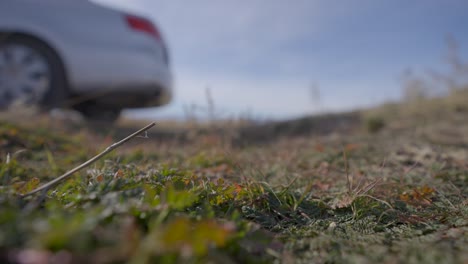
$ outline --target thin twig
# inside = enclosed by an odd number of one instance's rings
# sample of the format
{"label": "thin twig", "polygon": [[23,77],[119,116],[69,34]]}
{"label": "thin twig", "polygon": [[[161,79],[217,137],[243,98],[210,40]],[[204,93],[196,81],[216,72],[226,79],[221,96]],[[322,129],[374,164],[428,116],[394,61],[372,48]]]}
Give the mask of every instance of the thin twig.
{"label": "thin twig", "polygon": [[137,131],[118,142],[114,143],[108,147],[102,152],[80,165],[67,172],[61,176],[35,189],[25,194],[21,195],[21,197],[26,197],[41,191],[47,191],[51,187],[66,179],[76,172],[90,165],[108,153],[135,137],[153,127],[155,124],[154,122],[150,124]]}

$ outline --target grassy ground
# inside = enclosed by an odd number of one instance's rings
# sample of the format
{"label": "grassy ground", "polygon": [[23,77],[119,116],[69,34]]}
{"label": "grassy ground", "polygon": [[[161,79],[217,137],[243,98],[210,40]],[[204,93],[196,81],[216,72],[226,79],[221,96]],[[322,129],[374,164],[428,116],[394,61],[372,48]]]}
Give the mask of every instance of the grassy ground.
{"label": "grassy ground", "polygon": [[11,115],[3,116],[0,122],[0,262],[23,263],[180,263],[260,263],[468,263],[468,95],[462,92],[452,97],[400,105],[387,105],[371,110],[325,117],[308,118],[244,128],[231,126],[179,127],[175,131],[161,125],[148,133],[149,138],[139,137],[45,193],[20,199],[18,194],[27,192],[83,162],[134,129],[124,124],[114,128],[73,126],[45,118],[38,118],[32,123],[19,120],[12,121]]}

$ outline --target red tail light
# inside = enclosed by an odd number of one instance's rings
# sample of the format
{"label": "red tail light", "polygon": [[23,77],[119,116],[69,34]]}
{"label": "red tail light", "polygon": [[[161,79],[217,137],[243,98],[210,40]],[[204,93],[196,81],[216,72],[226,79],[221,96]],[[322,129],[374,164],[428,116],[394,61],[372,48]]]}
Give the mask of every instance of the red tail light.
{"label": "red tail light", "polygon": [[160,41],[162,40],[160,33],[157,28],[156,28],[152,22],[144,18],[132,15],[126,15],[125,18],[129,27],[134,30],[142,32],[150,35]]}

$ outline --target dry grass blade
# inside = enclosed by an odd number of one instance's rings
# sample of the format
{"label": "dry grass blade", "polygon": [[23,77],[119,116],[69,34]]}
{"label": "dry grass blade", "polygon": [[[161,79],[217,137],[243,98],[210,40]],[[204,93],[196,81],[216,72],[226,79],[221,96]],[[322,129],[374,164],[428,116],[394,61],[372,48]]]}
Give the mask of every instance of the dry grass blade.
{"label": "dry grass blade", "polygon": [[376,185],[380,183],[383,180],[379,178],[379,179],[376,180],[370,183],[362,188],[355,190],[355,192],[357,196],[367,194],[370,190],[374,189]]}
{"label": "dry grass blade", "polygon": [[346,151],[343,147],[343,155],[345,170],[346,175],[347,183],[348,192],[351,193],[352,191],[352,185],[350,177],[349,169],[348,164],[348,160],[346,152]]}
{"label": "dry grass blade", "polygon": [[127,142],[131,139],[137,136],[153,127],[156,124],[153,122],[130,135],[120,141],[114,143],[108,147],[102,152],[85,162],[69,171],[57,178],[31,191],[25,194],[22,194],[21,197],[29,196],[41,191],[46,191],[53,186],[66,179],[72,175],[76,172],[90,165],[101,158],[108,153],[122,145]]}

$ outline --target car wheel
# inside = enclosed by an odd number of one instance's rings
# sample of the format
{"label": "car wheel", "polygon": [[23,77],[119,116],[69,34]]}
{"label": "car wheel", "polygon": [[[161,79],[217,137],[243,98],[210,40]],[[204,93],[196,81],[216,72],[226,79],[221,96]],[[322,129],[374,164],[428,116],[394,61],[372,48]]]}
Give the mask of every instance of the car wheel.
{"label": "car wheel", "polygon": [[20,35],[11,35],[0,40],[0,109],[5,109],[15,104],[19,104],[25,106],[38,106],[42,109],[45,110],[61,106],[66,98],[66,85],[64,69],[60,60],[56,53],[44,43],[36,39]]}

